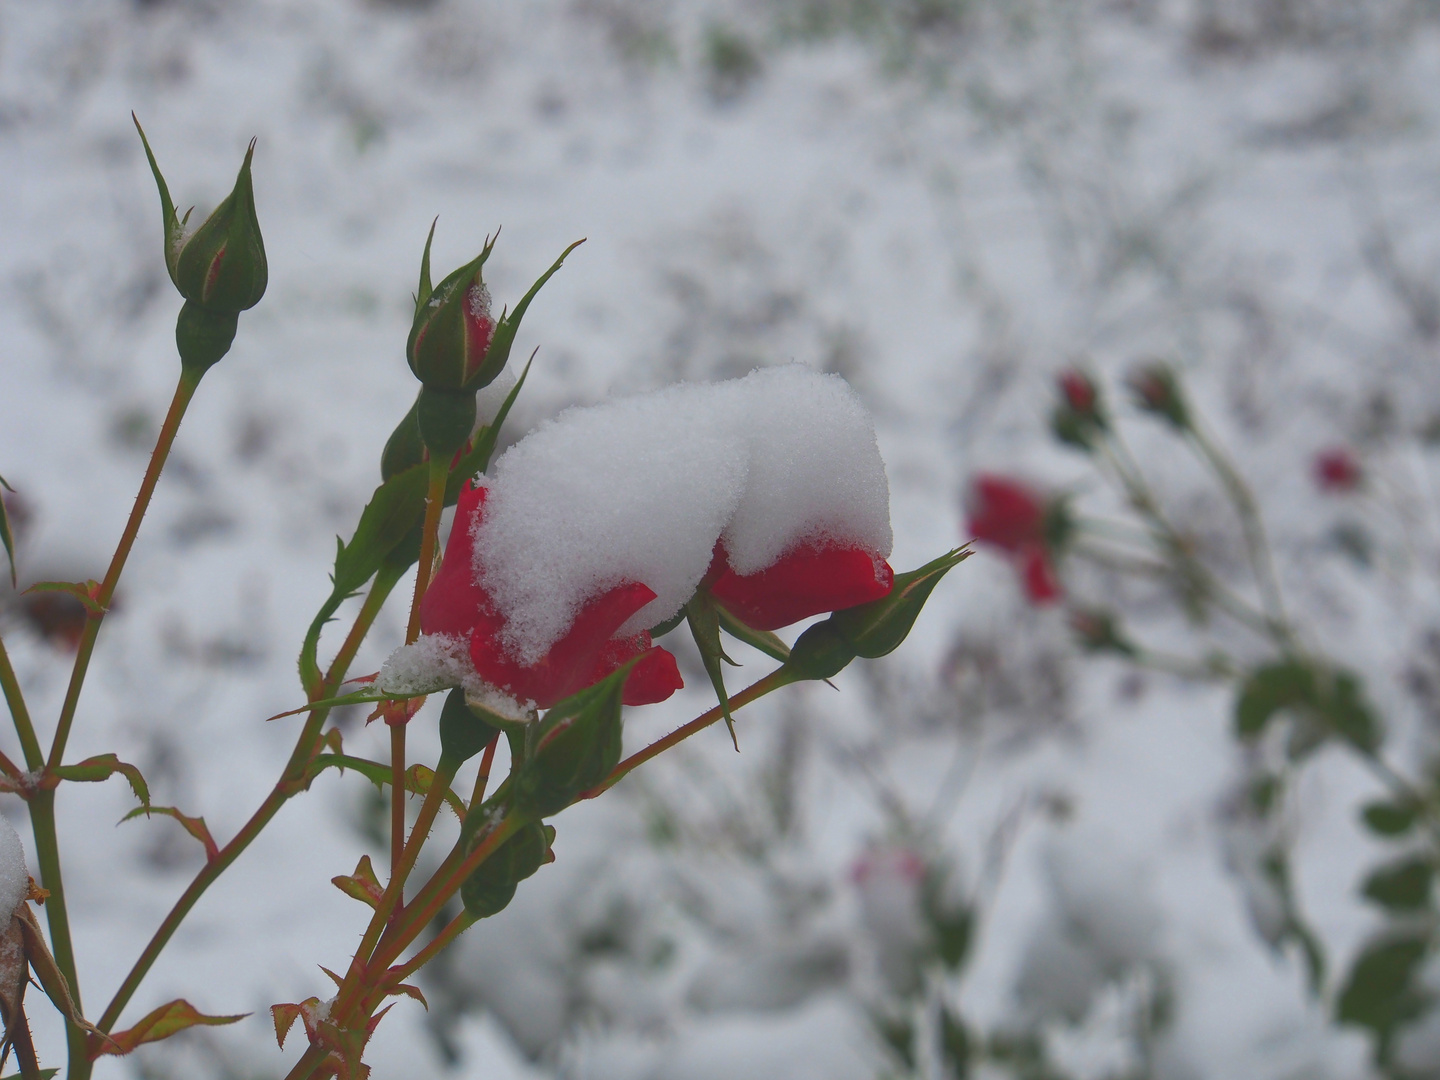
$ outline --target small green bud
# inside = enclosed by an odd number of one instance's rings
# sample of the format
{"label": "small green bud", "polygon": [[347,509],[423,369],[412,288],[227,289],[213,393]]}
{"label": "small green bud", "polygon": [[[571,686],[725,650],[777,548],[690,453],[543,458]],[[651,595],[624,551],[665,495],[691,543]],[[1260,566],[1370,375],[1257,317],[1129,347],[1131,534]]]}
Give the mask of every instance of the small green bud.
{"label": "small green bud", "polygon": [[957,549],[911,572],[896,575],[891,592],[881,599],[837,612],[828,620],[858,657],[875,658],[886,655],[897,648],[909,633],[934,587],[951,569],[970,556],[970,551]]}
{"label": "small green bud", "polygon": [[176,341],[183,368],[198,378],[229,351],[237,330],[238,313],[208,310],[191,299],[183,305],[176,324]]}
{"label": "small green bud", "polygon": [[457,766],[477,754],[481,753],[490,742],[498,736],[499,730],[471,710],[466,703],[465,691],[458,687],[451,690],[446,698],[438,724],[442,750],[442,758],[447,758]]}
{"label": "small green bud", "polygon": [[477,391],[497,377],[509,353],[496,364],[486,363],[497,324],[490,311],[490,296],[481,273],[495,241],[488,239],[478,258],[450,274],[428,294],[430,239],[427,243],[422,264],[421,289],[407,346],[407,359],[413,372],[427,388],[450,392]]}
{"label": "small green bud", "polygon": [[252,139],[232,191],[190,237],[180,247],[172,276],[181,295],[211,311],[235,313],[255,306],[263,296],[268,282],[268,268],[254,202],[251,167],[255,143]]}
{"label": "small green bud", "polygon": [[603,781],[619,762],[622,743],[622,704],[624,683],[634,665],[633,660],[603,680],[552,706],[535,734],[532,753],[515,778],[515,807],[527,816],[542,817],[552,815],[570,805],[577,795]]}
{"label": "small green bud", "polygon": [[1071,613],[1069,621],[1071,629],[1081,647],[1089,652],[1110,653],[1133,657],[1138,654],[1136,648],[1124,635],[1115,616],[1110,612],[1098,609],[1077,609]]}
{"label": "small green bud", "polygon": [[[486,918],[504,909],[514,896],[519,882],[531,876],[550,858],[549,849],[554,837],[554,829],[535,821],[523,826],[484,861],[463,883],[460,890],[461,900],[467,912],[475,918]],[[469,844],[469,850],[473,850],[479,836]]]}

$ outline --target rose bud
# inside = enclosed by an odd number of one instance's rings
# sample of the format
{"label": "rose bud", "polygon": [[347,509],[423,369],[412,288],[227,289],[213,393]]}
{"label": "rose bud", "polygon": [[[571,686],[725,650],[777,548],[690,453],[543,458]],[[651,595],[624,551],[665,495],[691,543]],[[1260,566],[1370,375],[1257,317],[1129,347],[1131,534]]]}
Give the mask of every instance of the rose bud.
{"label": "rose bud", "polygon": [[1155,362],[1136,369],[1129,375],[1127,382],[1133,394],[1136,407],[1165,419],[1177,430],[1188,430],[1191,425],[1189,411],[1173,369],[1163,362]]}
{"label": "rose bud", "polygon": [[1097,436],[1107,428],[1108,422],[1100,408],[1098,389],[1090,377],[1077,369],[1071,368],[1061,372],[1057,379],[1061,398],[1052,415],[1051,423],[1052,431],[1061,442],[1086,451],[1093,449]]}
{"label": "rose bud", "polygon": [[407,348],[407,359],[413,372],[427,388],[451,392],[477,391],[499,374],[484,365],[497,327],[491,312],[490,295],[481,273],[493,247],[494,238],[489,238],[477,258],[453,272],[432,290],[428,289],[430,238],[423,255],[421,285]]}
{"label": "rose bud", "polygon": [[1326,493],[1341,494],[1353,492],[1361,486],[1364,476],[1362,468],[1349,449],[1342,447],[1336,447],[1322,451],[1315,456],[1313,465],[1315,481],[1320,489]]}

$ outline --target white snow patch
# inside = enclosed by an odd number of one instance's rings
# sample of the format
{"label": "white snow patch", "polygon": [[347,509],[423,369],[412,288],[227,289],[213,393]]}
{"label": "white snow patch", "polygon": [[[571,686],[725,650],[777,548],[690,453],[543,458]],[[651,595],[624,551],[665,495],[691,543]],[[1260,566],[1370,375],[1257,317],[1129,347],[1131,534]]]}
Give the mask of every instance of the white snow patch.
{"label": "white snow patch", "polygon": [[382,693],[399,696],[429,694],[455,687],[462,687],[466,693],[467,701],[512,719],[525,720],[532,718],[533,702],[522,702],[483,680],[475,670],[469,655],[468,641],[457,635],[432,634],[420,636],[414,643],[397,648],[384,662],[376,679],[376,686]]}
{"label": "white snow patch", "polygon": [[25,898],[28,892],[29,876],[22,842],[14,827],[4,818],[0,816],[0,910],[7,914],[12,913]]}
{"label": "white snow patch", "polygon": [[524,438],[497,461],[474,551],[476,575],[507,619],[505,647],[521,662],[534,663],[564,634],[587,599],[624,582],[644,582],[657,596],[619,631],[632,634],[674,616],[690,598],[710,564],[716,541],[723,539],[733,569],[743,574],[758,572],[804,540],[854,543],[885,557],[890,553],[889,490],[872,420],[854,391],[840,378],[791,364],[716,384],[684,384],[591,407],[568,409]]}

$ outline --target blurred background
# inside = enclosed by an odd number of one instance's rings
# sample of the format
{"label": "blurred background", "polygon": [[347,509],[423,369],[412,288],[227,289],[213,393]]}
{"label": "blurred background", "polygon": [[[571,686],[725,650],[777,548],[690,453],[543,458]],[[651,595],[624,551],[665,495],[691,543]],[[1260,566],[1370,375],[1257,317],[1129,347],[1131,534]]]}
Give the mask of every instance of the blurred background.
{"label": "blurred background", "polygon": [[[976,472],[1010,473],[1048,495],[1109,503],[1090,457],[1055,443],[1048,426],[1056,371],[1079,363],[1096,375],[1188,551],[1241,594],[1254,594],[1237,517],[1179,439],[1126,404],[1117,380],[1138,360],[1166,359],[1258,498],[1292,620],[1312,647],[1363,676],[1393,769],[1423,779],[1440,733],[1440,530],[1435,445],[1440,436],[1440,6],[1426,0],[67,0],[0,1],[0,472],[11,485],[21,583],[102,575],[178,373],[156,193],[128,114],[139,115],[178,204],[203,214],[227,193],[252,136],[257,204],[270,262],[270,290],[199,391],[100,640],[70,756],[114,752],[143,769],[157,802],[202,815],[223,842],[270,789],[300,721],[262,719],[303,701],[293,662],[335,553],[379,479],[379,451],[415,393],[403,353],[422,242],[436,214],[435,267],[448,273],[504,225],[486,273],[496,303],[513,302],[569,242],[588,237],[530,309],[515,354],[540,351],[505,438],[577,402],[795,360],[846,377],[875,413],[891,486],[896,569],[911,569],[968,537],[964,501]],[[1257,809],[1253,779],[1265,749],[1231,734],[1236,684],[1202,663],[1213,647],[1253,664],[1264,651],[1115,568],[1075,564],[1061,602],[1036,606],[1003,554],[986,549],[952,573],[899,653],[753,705],[738,718],[740,753],[714,728],[558,822],[556,858],[421,980],[431,1009],[404,1000],[378,1030],[375,1080],[419,1076],[652,1080],[998,1077],[1062,1080],[1440,1077],[1430,903],[1377,907],[1361,886],[1394,846],[1357,817],[1385,780],[1342,746],[1289,747],[1283,800]],[[383,846],[384,803],[365,779],[329,771],[292,804],[195,910],[125,1017],[183,995],[204,1012],[254,1015],[103,1062],[97,1077],[281,1077],[269,1005],[332,992],[317,964],[342,967],[369,915],[328,883]],[[106,1000],[204,855],[173,820],[117,822],[134,800],[119,780],[61,790],[60,827],[87,1013]],[[45,738],[64,690],[77,615],[58,600],[2,591],[0,626]],[[1171,673],[1080,648],[1070,624],[1082,599],[1117,611],[1135,640],[1198,660]],[[1340,1006],[1370,943],[1402,924],[1418,945],[1361,1020]],[[711,703],[698,656],[679,651],[689,690],[627,717],[627,746],[641,746]],[[405,610],[389,606],[354,669],[370,673],[403,638]],[[1338,446],[1366,482],[1330,483],[1314,456]],[[342,716],[350,753],[380,752],[384,736]],[[34,1008],[42,1060],[60,1055],[59,1026]],[[428,711],[411,728],[416,760],[439,753]],[[23,803],[7,796],[0,809],[26,831]],[[736,688],[768,669],[750,652]]]}

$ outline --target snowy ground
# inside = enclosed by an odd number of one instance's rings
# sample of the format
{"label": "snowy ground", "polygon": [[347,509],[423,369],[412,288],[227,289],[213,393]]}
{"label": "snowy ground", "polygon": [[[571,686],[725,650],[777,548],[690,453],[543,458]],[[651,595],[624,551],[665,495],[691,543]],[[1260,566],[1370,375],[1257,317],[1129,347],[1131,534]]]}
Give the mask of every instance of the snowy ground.
{"label": "snowy ground", "polygon": [[[296,721],[260,721],[300,701],[293,655],[326,586],[335,533],[349,530],[378,478],[378,451],[415,392],[402,355],[421,244],[437,213],[436,267],[456,266],[503,224],[486,276],[497,303],[513,301],[571,240],[588,237],[530,310],[515,353],[540,352],[511,424],[512,438],[569,403],[794,360],[847,376],[876,415],[891,485],[896,568],[914,567],[960,540],[963,480],[980,467],[1072,484],[1084,471],[1044,433],[1051,373],[1080,356],[1112,375],[1144,355],[1171,356],[1262,497],[1292,602],[1316,640],[1366,675],[1403,763],[1436,734],[1408,687],[1436,609],[1437,500],[1423,431],[1440,413],[1437,191],[1440,28],[1424,3],[1308,0],[775,0],[363,3],[358,0],[80,0],[0,4],[0,467],[29,510],[20,571],[29,580],[100,576],[177,373],[156,198],[128,113],[139,114],[179,204],[208,208],[227,191],[248,138],[271,271],[269,292],[199,392],[101,640],[70,756],[112,751],[142,767],[156,795],[229,836],[265,793],[288,752]],[[379,1029],[373,1074],[704,1080],[709,1077],[872,1078],[890,1068],[865,1012],[903,993],[915,928],[909,851],[951,872],[948,903],[974,905],[977,937],[962,974],[943,987],[978,1031],[1041,1031],[1069,1077],[1364,1077],[1368,1045],[1308,997],[1298,956],[1266,948],[1247,907],[1230,804],[1239,769],[1226,691],[1079,660],[1058,612],[1028,610],[1003,562],[983,553],[953,572],[900,654],[742,713],[738,758],[718,729],[560,822],[557,857],[427,983],[433,1013],[404,1002]],[[207,1013],[255,1012],[244,1023],[101,1066],[97,1076],[280,1076],[267,1006],[330,991],[316,964],[343,965],[365,914],[328,883],[378,846],[376,797],[362,778],[328,774],[287,810],[195,911],[126,1016],[182,994]],[[113,823],[133,802],[120,781],[61,790],[61,836],[87,1010],[106,1000],[201,855],[171,821]],[[1375,854],[1353,817],[1373,781],[1338,753],[1304,772],[1291,809],[1297,889],[1340,967],[1372,925],[1354,885]],[[1137,421],[1143,459],[1185,523],[1235,549],[1203,479]],[[7,600],[6,641],[40,722],[56,714],[68,667]],[[1309,455],[1333,441],[1357,444],[1383,485],[1373,501],[1342,511],[1310,490]],[[681,656],[690,690],[627,721],[636,746],[707,706],[698,657]],[[1362,515],[1380,541],[1373,570],[1358,569],[1321,540],[1343,514]],[[404,634],[399,604],[388,608],[356,667],[371,672]],[[1131,1013],[1163,983],[1172,1019],[1135,1034]],[[1132,614],[1159,640],[1184,644],[1180,620],[1143,606]],[[57,1056],[58,1025],[36,1016],[42,1057]],[[348,746],[381,745],[351,717]],[[422,716],[411,745],[434,756]]]}

